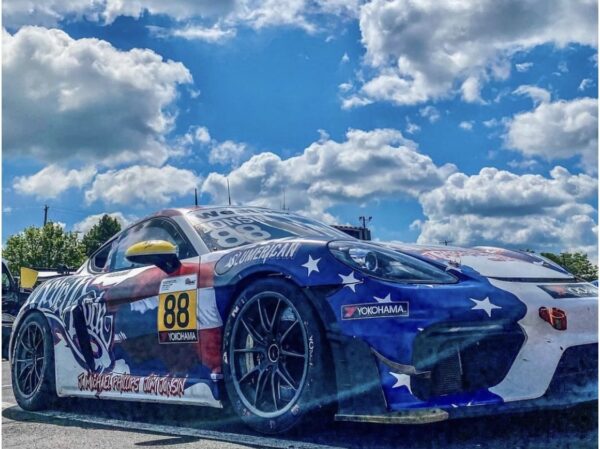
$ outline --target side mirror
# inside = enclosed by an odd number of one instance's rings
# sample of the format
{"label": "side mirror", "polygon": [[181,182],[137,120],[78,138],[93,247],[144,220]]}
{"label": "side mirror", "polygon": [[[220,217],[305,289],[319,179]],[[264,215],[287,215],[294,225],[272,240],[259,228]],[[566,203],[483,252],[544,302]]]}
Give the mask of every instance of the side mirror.
{"label": "side mirror", "polygon": [[161,240],[150,240],[140,242],[133,245],[128,248],[125,254],[125,258],[131,262],[138,264],[146,265],[150,264],[155,265],[167,273],[171,273],[180,267],[181,264],[177,255],[177,247],[173,244],[167,241]]}

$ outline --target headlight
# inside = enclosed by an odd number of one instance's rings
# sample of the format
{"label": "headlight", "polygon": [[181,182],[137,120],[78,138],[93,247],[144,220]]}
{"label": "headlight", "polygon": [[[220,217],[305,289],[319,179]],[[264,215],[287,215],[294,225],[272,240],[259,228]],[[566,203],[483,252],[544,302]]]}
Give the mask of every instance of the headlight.
{"label": "headlight", "polygon": [[367,275],[389,281],[396,282],[423,283],[453,283],[457,281],[454,276],[432,265],[410,256],[374,245],[356,242],[334,241],[329,244],[329,251],[341,262]]}

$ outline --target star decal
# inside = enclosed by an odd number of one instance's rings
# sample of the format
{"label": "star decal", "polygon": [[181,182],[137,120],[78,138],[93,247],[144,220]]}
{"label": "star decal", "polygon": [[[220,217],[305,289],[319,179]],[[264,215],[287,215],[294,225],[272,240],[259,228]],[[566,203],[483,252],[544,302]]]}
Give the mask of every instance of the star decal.
{"label": "star decal", "polygon": [[340,277],[344,286],[349,288],[354,292],[356,292],[356,284],[358,284],[362,283],[362,281],[356,278],[353,271],[350,274],[345,276],[341,274],[339,274]]}
{"label": "star decal", "polygon": [[307,272],[307,276],[310,276],[312,272],[320,272],[319,267],[318,269],[318,264],[321,259],[322,258],[313,259],[311,255],[308,256],[308,261],[304,264],[301,266],[307,268],[308,274]]}
{"label": "star decal", "polygon": [[396,383],[391,387],[394,388],[399,388],[403,386],[407,388],[410,393],[412,394],[411,383],[411,378],[409,375],[405,374],[401,374],[390,372],[391,375],[396,379]]}
{"label": "star decal", "polygon": [[491,317],[493,308],[494,309],[501,309],[502,307],[495,305],[494,304],[490,302],[489,297],[487,297],[482,300],[477,300],[472,298],[468,298],[476,304],[470,309],[473,310],[482,310],[486,312],[489,318],[490,317]]}
{"label": "star decal", "polygon": [[391,298],[391,294],[389,293],[383,298],[379,298],[374,296],[374,299],[379,303],[390,303],[392,302]]}

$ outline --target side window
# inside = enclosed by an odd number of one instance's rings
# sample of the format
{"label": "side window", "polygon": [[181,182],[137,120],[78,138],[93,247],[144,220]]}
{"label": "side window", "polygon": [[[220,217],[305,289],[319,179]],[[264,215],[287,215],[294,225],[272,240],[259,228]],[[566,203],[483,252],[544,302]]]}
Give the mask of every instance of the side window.
{"label": "side window", "polygon": [[93,272],[102,272],[107,271],[108,267],[108,263],[111,250],[116,244],[116,240],[113,240],[113,242],[104,246],[91,257],[90,262],[90,267]]}
{"label": "side window", "polygon": [[134,244],[142,241],[151,240],[164,240],[174,244],[178,249],[178,258],[183,259],[197,256],[196,252],[186,239],[182,236],[181,231],[169,220],[158,218],[148,220],[137,225],[124,232],[111,253],[110,271],[114,271],[139,267],[141,265],[132,263],[125,258],[125,254],[128,248]]}

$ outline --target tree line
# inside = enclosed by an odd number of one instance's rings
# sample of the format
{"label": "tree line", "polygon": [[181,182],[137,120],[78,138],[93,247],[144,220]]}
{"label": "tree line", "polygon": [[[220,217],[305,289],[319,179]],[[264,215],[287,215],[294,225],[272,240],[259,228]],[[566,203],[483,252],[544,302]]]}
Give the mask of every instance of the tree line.
{"label": "tree line", "polygon": [[66,231],[58,224],[50,222],[40,227],[32,226],[28,227],[22,232],[8,238],[4,247],[2,256],[7,262],[12,273],[18,275],[21,267],[44,268],[55,269],[64,266],[75,269],[82,265],[84,261],[113,236],[121,230],[121,224],[114,218],[106,214],[81,237],[77,232]]}
{"label": "tree line", "polygon": [[[10,270],[14,273],[19,273],[21,267],[55,268],[62,266],[77,268],[91,255],[109,239],[121,230],[121,224],[114,218],[106,214],[101,217],[98,223],[80,238],[78,233],[66,231],[59,225],[51,222],[42,227],[30,226],[20,233],[9,237],[3,250],[3,258],[8,262]],[[558,254],[544,252],[540,254],[560,265],[578,277],[589,281],[598,280],[598,266],[590,262],[587,255],[581,252],[565,252]]]}

